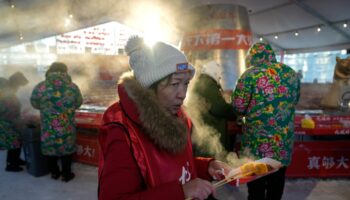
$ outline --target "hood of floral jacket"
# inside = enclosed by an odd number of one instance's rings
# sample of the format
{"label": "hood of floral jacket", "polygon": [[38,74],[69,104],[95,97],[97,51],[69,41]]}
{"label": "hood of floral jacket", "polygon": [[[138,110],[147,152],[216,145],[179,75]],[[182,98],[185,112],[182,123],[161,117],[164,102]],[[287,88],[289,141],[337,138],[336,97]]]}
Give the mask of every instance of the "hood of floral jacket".
{"label": "hood of floral jacket", "polygon": [[51,85],[56,88],[58,88],[66,86],[72,83],[72,79],[71,78],[67,73],[57,72],[51,72],[46,78],[46,83],[50,84]]}
{"label": "hood of floral jacket", "polygon": [[246,57],[246,66],[247,68],[251,67],[255,67],[270,66],[273,64],[277,63],[275,53],[270,45],[262,42],[257,42],[259,43],[256,43],[249,49],[248,54]]}
{"label": "hood of floral jacket", "polygon": [[170,153],[176,154],[184,150],[188,141],[186,121],[187,123],[187,117],[181,108],[175,117],[168,112],[159,104],[154,91],[142,87],[134,77],[129,73],[125,73],[121,78],[118,87],[118,92],[120,100],[119,102],[122,109],[126,116],[135,123],[143,130],[142,134],[144,134],[158,147]]}

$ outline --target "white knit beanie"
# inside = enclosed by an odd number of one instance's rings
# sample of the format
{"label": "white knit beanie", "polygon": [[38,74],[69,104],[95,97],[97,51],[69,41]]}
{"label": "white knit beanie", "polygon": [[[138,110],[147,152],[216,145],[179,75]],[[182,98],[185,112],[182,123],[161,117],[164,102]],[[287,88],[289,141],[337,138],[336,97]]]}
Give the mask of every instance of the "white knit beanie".
{"label": "white knit beanie", "polygon": [[129,61],[130,66],[132,69],[135,77],[142,86],[146,88],[150,87],[154,83],[160,80],[173,73],[178,72],[183,72],[190,71],[194,74],[194,69],[192,65],[189,64],[185,55],[179,50],[175,47],[169,44],[162,42],[156,42],[153,46],[149,46],[145,44],[143,38],[137,36],[133,36],[129,38],[125,47],[125,50],[130,58]]}

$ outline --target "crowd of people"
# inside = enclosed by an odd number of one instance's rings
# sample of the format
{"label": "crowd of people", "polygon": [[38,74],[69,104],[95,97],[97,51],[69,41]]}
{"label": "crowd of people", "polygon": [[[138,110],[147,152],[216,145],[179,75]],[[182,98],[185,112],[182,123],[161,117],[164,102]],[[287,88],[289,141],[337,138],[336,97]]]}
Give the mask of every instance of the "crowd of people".
{"label": "crowd of people", "polygon": [[[212,129],[218,136],[222,151],[229,152],[233,151],[235,139],[227,130],[227,121],[242,120],[242,136],[240,156],[245,156],[253,160],[268,157],[281,162],[283,166],[275,172],[248,183],[248,200],[261,199],[277,200],[282,199],[286,169],[290,163],[293,145],[294,111],[299,98],[300,81],[296,72],[287,65],[277,62],[271,46],[265,43],[256,43],[249,49],[246,60],[246,70],[240,77],[229,101],[224,98],[221,85],[222,69],[216,62],[204,65],[197,72],[180,50],[173,46],[164,42],[157,42],[153,46],[147,45],[141,36],[132,36],[128,41],[125,50],[128,56],[131,70],[120,77],[117,90],[119,99],[105,111],[99,134],[99,143],[101,148],[98,177],[98,196],[99,200],[116,199],[215,199],[215,188],[212,182],[224,179],[233,169],[225,160],[220,161],[207,145],[197,145],[198,141],[191,136],[198,123],[193,123],[199,117],[201,122]],[[36,85],[29,100],[34,108],[40,110],[41,142],[41,153],[47,157],[51,178],[67,182],[76,177],[71,168],[73,155],[76,150],[76,129],[74,121],[75,110],[79,108],[83,101],[81,92],[68,73],[68,68],[64,63],[53,62],[45,74],[45,80]],[[20,119],[21,106],[16,95],[17,90],[29,82],[20,71],[7,78],[0,78],[0,149],[8,149],[6,171],[13,172],[21,171],[25,161],[20,159],[21,147],[21,135],[24,131]],[[190,99],[193,106],[197,105],[200,114],[196,116],[186,112],[184,102],[188,93],[189,84],[194,81]],[[192,80],[196,72],[199,78]]]}

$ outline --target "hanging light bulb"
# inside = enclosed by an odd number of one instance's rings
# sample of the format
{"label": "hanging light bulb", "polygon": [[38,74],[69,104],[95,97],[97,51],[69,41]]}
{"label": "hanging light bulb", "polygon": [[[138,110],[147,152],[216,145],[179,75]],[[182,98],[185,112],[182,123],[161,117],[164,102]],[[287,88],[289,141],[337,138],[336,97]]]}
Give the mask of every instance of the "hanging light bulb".
{"label": "hanging light bulb", "polygon": [[15,9],[15,6],[13,2],[11,1],[13,0],[9,0],[10,7],[13,9],[14,7]]}
{"label": "hanging light bulb", "polygon": [[23,40],[24,39],[22,33],[19,33],[19,40]]}
{"label": "hanging light bulb", "polygon": [[261,41],[262,43],[263,39],[262,36],[261,38],[260,36],[259,41]]}
{"label": "hanging light bulb", "polygon": [[316,30],[318,31],[316,32],[320,32],[322,30],[321,27],[322,26],[318,26]]}
{"label": "hanging light bulb", "polygon": [[347,28],[347,22],[344,22],[343,24],[343,28]]}
{"label": "hanging light bulb", "polygon": [[294,34],[296,37],[299,36],[299,32],[297,31],[296,30]]}
{"label": "hanging light bulb", "polygon": [[278,39],[278,35],[276,35],[273,37],[277,40]]}

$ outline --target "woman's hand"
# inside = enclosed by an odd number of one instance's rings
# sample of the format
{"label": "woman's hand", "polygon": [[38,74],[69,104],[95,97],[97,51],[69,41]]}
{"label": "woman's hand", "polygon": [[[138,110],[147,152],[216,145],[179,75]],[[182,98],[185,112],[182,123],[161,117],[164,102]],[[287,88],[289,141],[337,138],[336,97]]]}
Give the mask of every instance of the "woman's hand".
{"label": "woman's hand", "polygon": [[208,198],[209,195],[213,193],[214,194],[215,193],[215,189],[213,185],[208,181],[198,178],[196,178],[183,185],[182,186],[184,192],[185,198],[185,199],[192,198],[190,199],[202,200]]}
{"label": "woman's hand", "polygon": [[214,180],[220,180],[225,178],[225,176],[227,176],[232,169],[230,166],[223,162],[216,160],[212,160],[209,164],[208,170],[209,174],[213,177]]}

